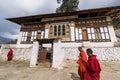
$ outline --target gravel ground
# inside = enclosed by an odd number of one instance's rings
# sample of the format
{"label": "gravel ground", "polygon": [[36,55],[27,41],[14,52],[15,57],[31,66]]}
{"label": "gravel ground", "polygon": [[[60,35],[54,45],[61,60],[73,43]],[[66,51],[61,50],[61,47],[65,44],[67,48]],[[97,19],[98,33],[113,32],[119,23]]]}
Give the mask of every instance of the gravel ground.
{"label": "gravel ground", "polygon": [[[0,80],[80,80],[78,75],[77,73],[77,69],[78,67],[75,61],[66,61],[66,65],[68,65],[63,67],[65,68],[61,70],[53,69],[55,68],[50,68],[50,64],[48,63],[43,63],[45,64],[41,63],[37,66],[39,67],[31,68],[29,66],[29,62],[21,61],[23,62],[17,61],[9,61],[11,62],[4,61],[0,61]],[[102,70],[101,73],[101,80],[120,80],[120,61],[102,61],[100,62]]]}

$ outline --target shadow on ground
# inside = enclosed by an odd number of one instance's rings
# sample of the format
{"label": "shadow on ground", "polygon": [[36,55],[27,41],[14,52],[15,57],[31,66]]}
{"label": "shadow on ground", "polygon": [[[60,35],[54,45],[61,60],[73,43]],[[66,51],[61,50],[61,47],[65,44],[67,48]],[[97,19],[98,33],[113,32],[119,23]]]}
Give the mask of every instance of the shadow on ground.
{"label": "shadow on ground", "polygon": [[70,73],[71,75],[72,80],[80,80],[80,79],[76,73]]}

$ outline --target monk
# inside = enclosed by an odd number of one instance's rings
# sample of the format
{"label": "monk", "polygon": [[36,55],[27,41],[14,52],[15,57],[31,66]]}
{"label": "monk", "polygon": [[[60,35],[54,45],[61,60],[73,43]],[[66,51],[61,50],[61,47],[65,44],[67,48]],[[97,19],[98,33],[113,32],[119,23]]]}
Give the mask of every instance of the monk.
{"label": "monk", "polygon": [[78,47],[79,52],[80,50],[79,59],[77,60],[77,64],[79,64],[78,71],[79,77],[80,75],[80,80],[84,80],[85,78],[86,67],[87,57],[85,51],[81,48],[83,47]]}
{"label": "monk", "polygon": [[100,74],[101,68],[99,63],[96,57],[96,55],[93,55],[93,53],[92,49],[88,48],[86,51],[88,56],[88,60],[86,64],[86,76],[85,80],[100,80]]}
{"label": "monk", "polygon": [[14,50],[10,49],[7,55],[8,61],[11,61],[13,57],[13,51]]}

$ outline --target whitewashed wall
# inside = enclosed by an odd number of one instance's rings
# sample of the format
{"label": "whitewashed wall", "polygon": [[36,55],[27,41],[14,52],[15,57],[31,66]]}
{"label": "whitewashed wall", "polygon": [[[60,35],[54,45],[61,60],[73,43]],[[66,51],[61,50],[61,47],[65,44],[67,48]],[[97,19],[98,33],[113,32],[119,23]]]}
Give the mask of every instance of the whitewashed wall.
{"label": "whitewashed wall", "polygon": [[[114,61],[120,60],[120,47],[111,47],[107,48],[90,48],[92,49],[94,54],[98,56],[96,57],[100,60]],[[76,60],[78,58],[79,52],[77,47],[70,48],[66,47],[61,48],[63,49],[65,55],[65,59]],[[85,51],[87,48],[84,48]]]}
{"label": "whitewashed wall", "polygon": [[14,54],[13,60],[28,60],[29,61],[31,56],[32,48],[32,44],[23,44],[19,45],[13,44],[3,44],[0,50],[0,59],[7,60],[7,54],[10,48],[13,50],[13,54]]}

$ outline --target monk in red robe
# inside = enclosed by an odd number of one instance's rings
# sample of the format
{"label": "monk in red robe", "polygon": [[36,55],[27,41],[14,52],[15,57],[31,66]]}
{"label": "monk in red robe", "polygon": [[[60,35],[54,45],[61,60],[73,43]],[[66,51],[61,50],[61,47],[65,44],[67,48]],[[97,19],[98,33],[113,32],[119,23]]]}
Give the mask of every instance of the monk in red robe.
{"label": "monk in red robe", "polygon": [[87,57],[85,51],[80,47],[78,47],[79,52],[80,50],[79,59],[77,60],[77,64],[79,64],[78,71],[79,77],[80,75],[80,80],[84,80],[85,78],[86,67]]}
{"label": "monk in red robe", "polygon": [[88,56],[88,60],[86,64],[86,75],[85,80],[100,80],[100,74],[101,68],[99,63],[96,57],[96,55],[93,55],[93,53],[92,48],[91,50],[90,48],[86,50]]}
{"label": "monk in red robe", "polygon": [[14,50],[10,49],[7,55],[8,61],[12,60],[13,56],[13,51]]}

